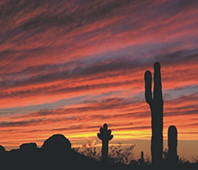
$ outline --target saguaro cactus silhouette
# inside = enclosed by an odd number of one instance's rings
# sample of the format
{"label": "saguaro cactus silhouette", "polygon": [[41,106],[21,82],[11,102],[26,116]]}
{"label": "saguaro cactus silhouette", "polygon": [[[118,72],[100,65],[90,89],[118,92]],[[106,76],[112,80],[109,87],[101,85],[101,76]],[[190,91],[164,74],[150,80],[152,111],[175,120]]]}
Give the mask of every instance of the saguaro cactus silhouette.
{"label": "saguaro cactus silhouette", "polygon": [[108,126],[106,123],[103,125],[104,126],[100,128],[100,133],[97,134],[98,138],[101,140],[102,140],[102,160],[105,161],[107,159],[108,155],[108,143],[113,137],[113,135],[111,135],[111,130],[109,129],[108,131]]}
{"label": "saguaro cactus silhouette", "polygon": [[178,162],[177,147],[177,130],[175,126],[171,125],[170,127],[169,125],[168,134],[168,162],[172,165],[176,165]]}
{"label": "saguaro cactus silhouette", "polygon": [[162,89],[161,78],[160,67],[161,67],[159,62],[156,62],[154,65],[154,87],[153,98],[152,95],[152,89],[151,91],[152,85],[152,76],[150,71],[148,69],[145,73],[145,78],[144,76],[145,82],[145,96],[146,102],[150,105],[151,115],[152,133],[151,144],[151,148],[152,164],[155,165],[160,164],[162,160],[163,146],[163,108]]}

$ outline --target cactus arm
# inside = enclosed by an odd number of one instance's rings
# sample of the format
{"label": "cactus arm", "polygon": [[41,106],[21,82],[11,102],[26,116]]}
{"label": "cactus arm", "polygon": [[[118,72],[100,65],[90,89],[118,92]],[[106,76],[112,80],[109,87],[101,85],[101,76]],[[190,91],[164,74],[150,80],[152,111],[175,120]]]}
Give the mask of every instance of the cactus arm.
{"label": "cactus arm", "polygon": [[152,76],[150,71],[148,69],[145,73],[144,79],[145,81],[145,97],[146,101],[150,106],[152,103],[153,98],[152,100],[152,94],[151,90],[152,86]]}
{"label": "cactus arm", "polygon": [[158,101],[162,101],[162,89],[161,78],[160,67],[161,67],[159,62],[156,62],[154,65],[154,93],[153,97],[154,95],[154,100]]}
{"label": "cactus arm", "polygon": [[111,130],[109,128],[108,133],[109,136],[111,134]]}
{"label": "cactus arm", "polygon": [[109,140],[111,140],[113,137],[113,135],[110,135],[108,139]]}
{"label": "cactus arm", "polygon": [[97,134],[97,135],[100,140],[102,140],[102,137],[100,133]]}
{"label": "cactus arm", "polygon": [[102,126],[100,129],[100,130],[101,135],[104,131],[104,128]]}

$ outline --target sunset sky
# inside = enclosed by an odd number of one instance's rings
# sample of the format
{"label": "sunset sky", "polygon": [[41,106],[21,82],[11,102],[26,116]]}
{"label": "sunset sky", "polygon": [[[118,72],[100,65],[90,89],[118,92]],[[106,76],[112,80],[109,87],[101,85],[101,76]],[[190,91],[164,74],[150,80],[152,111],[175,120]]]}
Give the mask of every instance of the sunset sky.
{"label": "sunset sky", "polygon": [[198,0],[192,0],[104,0],[0,0],[0,144],[8,150],[19,147],[22,143],[35,142],[40,147],[46,138],[56,133],[64,134],[72,143],[72,147],[81,146],[94,136],[96,140],[95,146],[100,146],[101,142],[95,137],[104,123],[108,123],[114,137],[110,144],[121,142],[125,145],[136,144],[135,148],[139,151],[143,150],[150,155],[151,121],[150,109],[144,98],[144,72],[149,69],[153,73],[153,63],[159,61],[161,65],[164,106],[164,149],[166,148],[167,130],[170,125],[175,125],[178,130],[178,137],[179,141],[178,152],[181,156],[185,156],[189,159],[193,156],[198,155],[198,31]]}

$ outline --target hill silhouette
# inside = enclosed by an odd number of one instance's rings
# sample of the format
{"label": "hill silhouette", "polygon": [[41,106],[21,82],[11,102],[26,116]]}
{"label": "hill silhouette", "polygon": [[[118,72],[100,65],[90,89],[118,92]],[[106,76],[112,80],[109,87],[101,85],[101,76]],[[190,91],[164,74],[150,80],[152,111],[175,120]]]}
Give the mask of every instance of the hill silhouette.
{"label": "hill silhouette", "polygon": [[6,151],[4,147],[0,145],[0,154],[1,162],[0,169],[11,170],[48,170],[57,169],[55,170],[70,169],[74,170],[77,169],[85,169],[89,170],[94,169],[119,169],[125,167],[126,170],[126,165],[120,165],[113,163],[109,162],[109,163],[98,162],[83,155],[77,152],[71,148],[71,144],[69,140],[63,135],[59,134],[56,134],[46,139],[41,148],[37,147],[36,143],[25,143],[20,145],[19,149],[14,149],[10,151]]}
{"label": "hill silhouette", "polygon": [[46,157],[62,157],[60,156],[68,157],[70,155],[71,151],[71,145],[70,141],[66,138],[64,137],[66,136],[59,134],[55,134],[57,135],[54,135],[47,139],[44,143],[41,148],[41,153]]}

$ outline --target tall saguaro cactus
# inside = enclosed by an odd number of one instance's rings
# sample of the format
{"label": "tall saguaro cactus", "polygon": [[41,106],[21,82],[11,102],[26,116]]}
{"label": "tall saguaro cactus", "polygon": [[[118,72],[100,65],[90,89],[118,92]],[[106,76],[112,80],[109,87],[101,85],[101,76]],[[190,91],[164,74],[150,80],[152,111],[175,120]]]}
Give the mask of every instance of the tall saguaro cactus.
{"label": "tall saguaro cactus", "polygon": [[152,132],[151,145],[152,164],[155,165],[156,165],[160,164],[162,160],[163,148],[163,108],[162,89],[160,68],[161,68],[159,61],[154,64],[154,87],[153,98],[152,95],[152,75],[150,71],[148,69],[145,73],[145,78],[144,76],[145,82],[145,96],[146,102],[150,105],[151,115]]}
{"label": "tall saguaro cactus", "polygon": [[106,123],[103,125],[104,126],[100,128],[100,133],[97,134],[98,138],[101,140],[102,140],[102,160],[105,161],[107,159],[108,155],[108,143],[113,137],[113,135],[111,135],[111,130],[109,129],[108,131],[108,126]]}
{"label": "tall saguaro cactus", "polygon": [[176,165],[178,162],[177,147],[177,128],[175,126],[171,125],[168,130],[168,162],[172,165]]}

